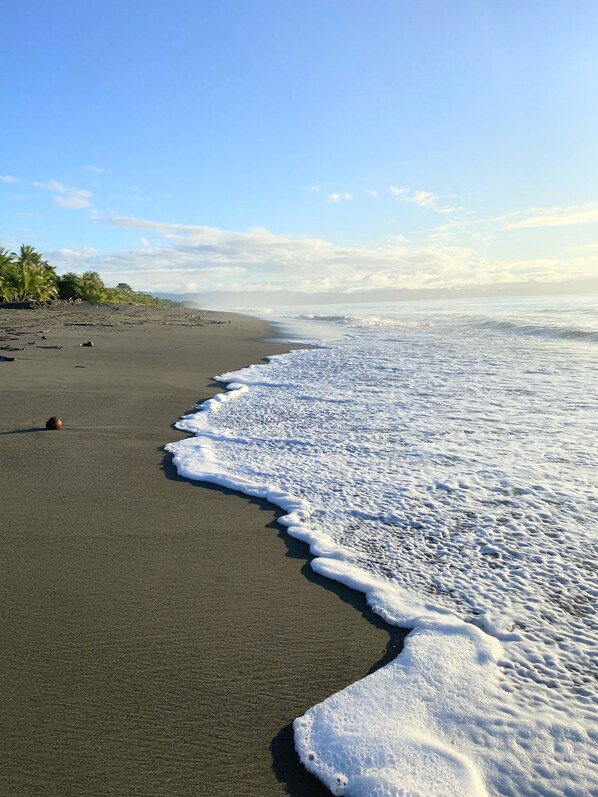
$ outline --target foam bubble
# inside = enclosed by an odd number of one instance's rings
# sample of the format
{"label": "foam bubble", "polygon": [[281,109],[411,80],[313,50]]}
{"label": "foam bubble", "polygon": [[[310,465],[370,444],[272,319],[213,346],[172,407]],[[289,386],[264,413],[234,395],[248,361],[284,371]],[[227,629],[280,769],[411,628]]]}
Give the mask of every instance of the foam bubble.
{"label": "foam bubble", "polygon": [[350,335],[320,348],[275,357],[268,363],[220,377],[230,388],[179,423],[197,436],[168,446],[180,473],[261,496],[285,509],[288,532],[310,544],[317,572],[365,592],[371,607],[388,622],[414,629],[405,649],[393,663],[328,699],[296,721],[296,743],[302,762],[338,794],[590,795],[598,786],[592,755],[596,732],[596,686],[590,670],[595,652],[595,553],[596,369],[586,342],[519,334],[506,324],[501,331],[481,325],[419,323],[411,317],[408,323],[352,325]]}

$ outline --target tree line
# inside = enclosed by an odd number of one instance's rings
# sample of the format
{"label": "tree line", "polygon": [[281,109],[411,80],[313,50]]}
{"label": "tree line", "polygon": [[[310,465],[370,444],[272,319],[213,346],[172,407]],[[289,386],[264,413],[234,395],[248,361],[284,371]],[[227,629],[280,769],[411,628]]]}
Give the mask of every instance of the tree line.
{"label": "tree line", "polygon": [[114,288],[107,287],[97,272],[89,270],[79,275],[71,271],[59,276],[54,266],[50,265],[34,247],[22,244],[18,253],[0,248],[0,301],[46,301],[61,300],[74,301],[78,300],[96,302],[103,301],[151,305],[165,304],[166,302],[143,292],[133,291],[127,283],[120,283]]}

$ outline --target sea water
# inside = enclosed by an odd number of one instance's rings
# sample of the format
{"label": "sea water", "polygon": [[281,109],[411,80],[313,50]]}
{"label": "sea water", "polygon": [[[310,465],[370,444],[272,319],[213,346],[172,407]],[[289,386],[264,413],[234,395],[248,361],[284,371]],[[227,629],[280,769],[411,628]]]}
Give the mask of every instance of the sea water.
{"label": "sea water", "polygon": [[598,793],[596,645],[596,571],[598,411],[598,297],[556,298],[358,305],[270,315],[305,340],[320,338],[320,343],[217,378],[228,387],[177,425],[196,435],[169,446],[180,474],[267,498],[285,510],[288,533],[310,544],[315,571],[366,593],[369,605],[389,623],[411,629],[404,649],[393,662],[317,705],[295,721],[295,744],[302,762],[337,795],[455,795],[588,795]]}

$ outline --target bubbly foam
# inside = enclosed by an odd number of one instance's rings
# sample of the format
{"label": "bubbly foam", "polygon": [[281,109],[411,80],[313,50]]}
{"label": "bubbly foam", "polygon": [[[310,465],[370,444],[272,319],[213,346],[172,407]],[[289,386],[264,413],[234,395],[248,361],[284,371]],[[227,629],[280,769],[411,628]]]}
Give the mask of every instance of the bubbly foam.
{"label": "bubbly foam", "polygon": [[590,795],[598,782],[590,763],[596,731],[596,688],[591,673],[596,628],[592,607],[596,596],[594,543],[596,450],[596,374],[592,347],[568,338],[520,335],[512,322],[503,325],[423,318],[371,317],[351,322],[349,335],[322,348],[297,351],[220,378],[229,388],[177,425],[197,435],[169,446],[179,473],[262,496],[285,509],[289,533],[307,542],[316,556],[313,568],[366,593],[370,606],[389,622],[414,629],[405,649],[393,663],[316,706],[294,723],[300,759],[335,793],[351,795],[483,795]]}

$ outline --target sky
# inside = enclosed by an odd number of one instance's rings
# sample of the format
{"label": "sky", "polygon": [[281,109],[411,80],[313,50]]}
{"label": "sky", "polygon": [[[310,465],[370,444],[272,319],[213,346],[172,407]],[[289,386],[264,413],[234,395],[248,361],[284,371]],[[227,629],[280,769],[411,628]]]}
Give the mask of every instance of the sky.
{"label": "sky", "polygon": [[351,291],[372,288],[447,288],[491,283],[570,280],[598,276],[598,4],[593,0],[262,0],[75,0],[22,0],[3,5],[0,90],[4,120],[0,127],[0,246],[35,245],[61,272],[97,270],[109,286],[125,281],[138,290],[185,293],[227,290]]}

